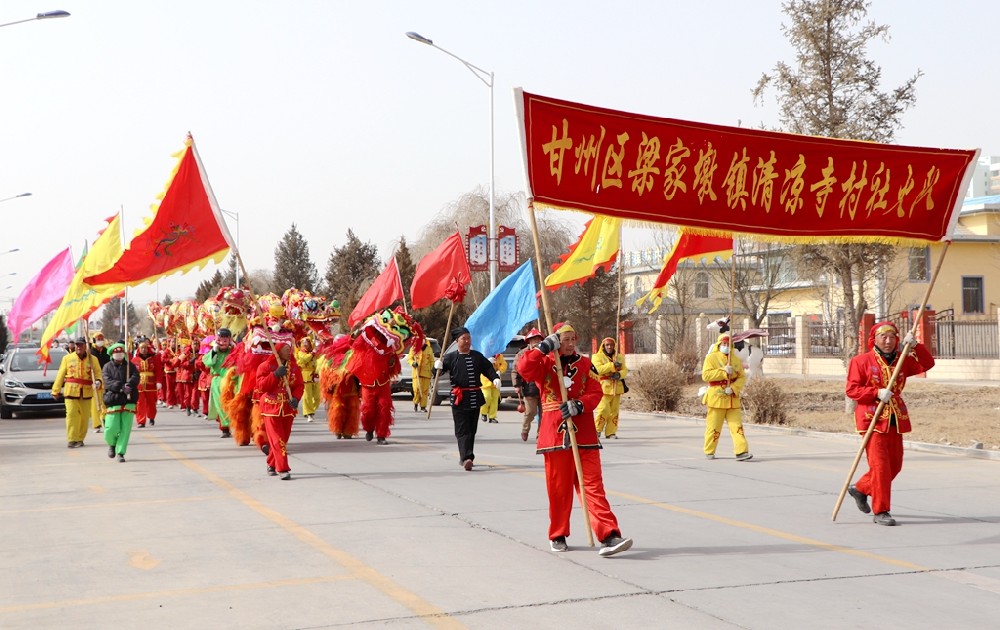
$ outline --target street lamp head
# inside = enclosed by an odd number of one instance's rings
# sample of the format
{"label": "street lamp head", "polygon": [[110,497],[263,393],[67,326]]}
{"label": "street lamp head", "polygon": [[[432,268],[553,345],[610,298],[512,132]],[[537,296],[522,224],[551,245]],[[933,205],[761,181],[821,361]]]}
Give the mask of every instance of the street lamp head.
{"label": "street lamp head", "polygon": [[36,19],[40,20],[47,19],[51,19],[68,17],[71,15],[69,12],[61,10],[56,10],[54,11],[43,12],[37,14]]}
{"label": "street lamp head", "polygon": [[406,36],[409,38],[424,44],[433,45],[433,40],[426,38],[415,32],[406,32]]}

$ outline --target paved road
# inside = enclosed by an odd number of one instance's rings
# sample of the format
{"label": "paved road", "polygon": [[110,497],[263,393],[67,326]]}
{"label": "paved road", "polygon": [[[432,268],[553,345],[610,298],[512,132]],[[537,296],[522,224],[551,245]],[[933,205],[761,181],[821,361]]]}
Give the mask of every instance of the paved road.
{"label": "paved road", "polygon": [[291,444],[293,481],[267,477],[262,456],[251,447],[237,448],[205,421],[163,409],[154,428],[135,429],[126,464],[109,460],[100,435],[91,434],[84,449],[67,450],[61,418],[28,418],[0,422],[0,568],[0,628],[330,628],[342,626],[406,628],[646,627],[795,629],[806,627],[996,628],[1000,605],[1000,461],[909,450],[894,497],[895,528],[876,526],[847,500],[836,523],[829,515],[858,443],[854,437],[803,436],[748,426],[753,462],[735,462],[724,434],[719,459],[708,462],[700,453],[702,426],[692,419],[626,414],[620,435],[603,450],[606,487],[624,532],[637,541],[632,551],[607,559],[588,546],[577,509],[568,554],[551,554],[546,541],[547,509],[540,456],[521,440],[515,411],[500,411],[500,424],[480,425],[476,469],[466,473],[458,464],[448,407],[438,407],[428,422],[398,400],[399,416],[388,446],[332,437],[323,422],[296,421]]}

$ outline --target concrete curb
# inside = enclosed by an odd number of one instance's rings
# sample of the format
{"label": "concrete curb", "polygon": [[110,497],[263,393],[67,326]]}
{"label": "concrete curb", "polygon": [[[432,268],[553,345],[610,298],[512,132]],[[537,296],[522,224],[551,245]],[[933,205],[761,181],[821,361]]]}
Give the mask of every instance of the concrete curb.
{"label": "concrete curb", "polygon": [[[1000,461],[1000,451],[982,448],[962,447],[904,440],[904,449],[909,450],[980,459]],[[748,426],[752,426],[756,430],[825,439],[840,439],[856,443],[860,443],[860,436],[848,433],[838,433],[762,424],[744,423]],[[630,414],[676,420],[685,420],[697,423],[705,422],[703,418],[662,413],[658,412],[645,412],[629,411]]]}

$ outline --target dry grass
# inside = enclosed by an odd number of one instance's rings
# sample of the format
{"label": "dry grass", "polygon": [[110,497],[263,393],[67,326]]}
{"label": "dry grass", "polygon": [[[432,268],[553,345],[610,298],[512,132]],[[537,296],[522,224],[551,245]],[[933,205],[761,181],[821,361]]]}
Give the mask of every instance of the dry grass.
{"label": "dry grass", "polygon": [[[979,441],[985,449],[1000,450],[1000,387],[940,383],[912,377],[907,383],[903,396],[909,408],[913,430],[906,438],[914,441],[967,447]],[[854,430],[853,416],[845,410],[844,384],[842,380],[811,380],[768,376],[786,394],[785,426],[827,432],[850,433]],[[704,416],[704,409],[696,394],[700,384],[686,386],[675,414],[698,417]],[[630,409],[630,393],[623,401],[623,406]]]}

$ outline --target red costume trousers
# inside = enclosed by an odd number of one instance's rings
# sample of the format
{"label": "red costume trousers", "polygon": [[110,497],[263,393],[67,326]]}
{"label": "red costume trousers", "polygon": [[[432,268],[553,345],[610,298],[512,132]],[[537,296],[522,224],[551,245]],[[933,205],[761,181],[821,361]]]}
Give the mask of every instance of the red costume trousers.
{"label": "red costume trousers", "polygon": [[163,394],[165,404],[172,407],[177,405],[176,390],[176,372],[165,372],[165,383],[162,391],[166,393]]}
{"label": "red costume trousers", "polygon": [[148,420],[155,420],[157,409],[157,389],[152,389],[139,392],[135,415],[136,421],[139,426],[144,426]]}
{"label": "red costume trousers", "polygon": [[374,432],[377,438],[387,438],[390,434],[390,426],[393,421],[394,408],[392,401],[391,385],[387,382],[386,384],[373,387],[361,386],[361,403],[360,407],[361,423],[366,432]]}
{"label": "red costume trousers", "polygon": [[[204,390],[198,389],[197,391],[199,400],[200,400],[201,414],[207,416],[208,412],[209,390]],[[197,409],[199,405],[195,405],[195,409]]]}
{"label": "red costume trousers", "polygon": [[[544,453],[546,481],[549,503],[549,513],[550,521],[549,540],[570,535],[570,517],[573,505],[574,490],[578,490],[578,480],[572,451],[567,449]],[[614,532],[620,532],[616,518],[611,509],[605,494],[602,475],[600,451],[595,449],[580,449],[587,503],[591,524],[599,540],[604,540]]]}
{"label": "red costume trousers", "polygon": [[192,400],[192,396],[193,384],[190,382],[177,382],[176,388],[178,403],[181,409],[193,409]]}
{"label": "red costume trousers", "polygon": [[892,482],[901,470],[903,461],[903,437],[896,429],[895,425],[890,425],[890,432],[884,433],[873,432],[870,440],[866,447],[866,453],[869,470],[856,482],[855,487],[861,492],[871,497],[872,501],[871,507],[875,514],[890,511]]}
{"label": "red costume trousers", "polygon": [[291,433],[294,416],[288,415],[284,416],[263,416],[265,430],[269,447],[269,451],[267,455],[267,465],[274,468],[278,473],[290,471],[287,455],[287,443]]}

